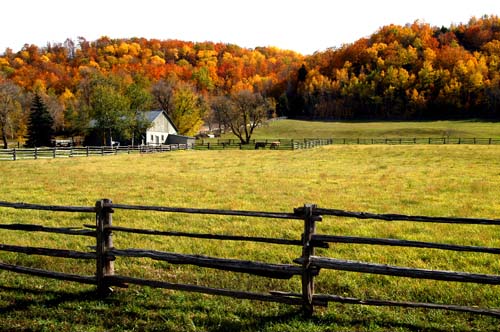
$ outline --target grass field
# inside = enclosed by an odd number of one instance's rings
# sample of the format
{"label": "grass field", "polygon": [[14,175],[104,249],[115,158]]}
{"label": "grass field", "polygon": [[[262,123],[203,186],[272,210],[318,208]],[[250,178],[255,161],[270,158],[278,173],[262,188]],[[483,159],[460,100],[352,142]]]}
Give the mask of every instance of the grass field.
{"label": "grass field", "polygon": [[259,129],[254,136],[257,138],[287,138],[291,139],[314,138],[426,138],[430,137],[434,138],[438,137],[461,138],[500,138],[500,122],[490,122],[467,120],[469,121],[440,121],[418,122],[330,122],[310,121],[288,120],[282,120],[271,122],[267,125]]}
{"label": "grass field", "polygon": [[[117,203],[290,212],[305,203],[316,203],[321,207],[380,213],[398,213],[439,216],[498,218],[500,214],[500,147],[496,146],[334,146],[298,151],[184,151],[165,154],[6,162],[0,163],[0,200],[50,204],[89,206],[105,196]],[[311,320],[301,318],[296,307],[132,286],[128,289],[119,289],[106,300],[95,299],[92,287],[0,271],[0,331],[22,330],[51,331],[389,331],[498,331],[499,319],[451,312],[331,304],[327,310],[319,308]],[[500,308],[500,287],[418,280],[330,271],[321,273],[317,281],[317,292],[365,298],[396,299]],[[317,227],[320,233],[400,238],[469,245],[500,247],[500,228],[493,226],[472,226],[428,225],[404,222],[394,223],[334,218],[327,218]],[[116,211],[114,225],[169,230],[300,238],[302,224],[290,221],[210,217]],[[326,256],[415,267],[500,274],[500,260],[495,255],[444,252],[435,250],[390,248],[337,244],[318,253]],[[282,281],[136,259],[116,261],[117,271],[122,274],[236,289],[298,291],[300,280]],[[237,243],[222,244],[216,241],[149,237],[115,233],[115,245],[121,248],[131,247],[286,263],[300,256],[300,248]],[[94,223],[92,215],[10,210],[1,208],[0,223],[22,222],[49,225],[77,226]],[[41,246],[85,250],[94,244],[88,240],[56,235],[0,231],[3,244]],[[58,258],[29,257],[1,252],[0,261],[75,273],[92,274],[95,268],[87,262],[70,262]],[[490,133],[496,132],[497,124],[491,124]]]}

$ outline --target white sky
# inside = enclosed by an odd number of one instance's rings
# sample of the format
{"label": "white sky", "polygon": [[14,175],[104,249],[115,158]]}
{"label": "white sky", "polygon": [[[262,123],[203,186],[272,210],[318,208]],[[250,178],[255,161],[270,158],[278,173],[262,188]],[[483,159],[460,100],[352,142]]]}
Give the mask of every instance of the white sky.
{"label": "white sky", "polygon": [[294,50],[303,54],[310,54],[331,47],[353,42],[362,37],[369,36],[381,27],[392,23],[402,25],[413,22],[418,19],[433,26],[449,26],[453,23],[467,23],[472,16],[500,15],[500,0],[374,0],[370,1],[352,0],[343,1],[325,0],[180,0],[173,1],[163,0],[88,0],[84,1],[62,0],[24,0],[2,2],[2,17],[0,21],[0,54],[9,46],[15,53],[25,44],[33,44],[43,47],[49,42],[64,42],[68,37],[76,40],[79,35],[91,41],[103,36],[118,38],[140,37],[162,39],[177,39],[189,41],[210,41],[236,44],[243,47],[270,46]]}

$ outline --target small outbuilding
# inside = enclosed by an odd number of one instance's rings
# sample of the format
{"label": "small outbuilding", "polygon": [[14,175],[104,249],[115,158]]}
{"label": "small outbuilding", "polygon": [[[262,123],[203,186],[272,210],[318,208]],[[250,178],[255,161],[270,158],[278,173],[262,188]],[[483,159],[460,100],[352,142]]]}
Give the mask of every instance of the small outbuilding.
{"label": "small outbuilding", "polygon": [[185,144],[189,146],[190,147],[194,146],[196,139],[195,137],[186,136],[173,134],[170,134],[167,138],[166,144],[170,145],[171,144]]}

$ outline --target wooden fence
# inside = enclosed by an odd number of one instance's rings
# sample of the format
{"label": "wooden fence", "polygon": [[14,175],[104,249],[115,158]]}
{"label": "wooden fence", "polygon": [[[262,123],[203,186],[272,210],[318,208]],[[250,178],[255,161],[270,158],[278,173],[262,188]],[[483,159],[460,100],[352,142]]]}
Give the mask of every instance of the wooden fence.
{"label": "wooden fence", "polygon": [[433,138],[316,138],[294,139],[253,139],[247,144],[242,144],[238,139],[216,139],[206,140],[204,139],[196,141],[195,149],[202,150],[214,150],[237,149],[243,150],[264,149],[291,150],[312,148],[325,145],[373,145],[377,144],[394,145],[401,145],[432,144],[436,145],[451,144],[458,145],[462,144],[485,145],[500,145],[500,138],[459,138],[435,137]]}
{"label": "wooden fence", "polygon": [[[25,247],[0,244],[0,250],[24,254],[94,260],[96,264],[96,275],[84,276],[8,264],[0,263],[0,269],[24,274],[96,285],[98,293],[102,296],[109,294],[112,286],[124,287],[128,284],[144,285],[153,287],[218,295],[242,299],[269,301],[302,306],[305,315],[312,315],[315,306],[327,306],[329,302],[352,304],[452,310],[492,316],[500,318],[500,309],[457,305],[354,298],[331,294],[315,294],[314,281],[322,269],[329,269],[412,278],[496,285],[500,285],[500,275],[436,270],[384,265],[366,262],[344,260],[316,255],[315,248],[327,248],[330,243],[341,243],[439,249],[466,252],[500,254],[500,248],[455,245],[393,239],[330,235],[318,233],[317,227],[325,216],[329,217],[436,223],[486,225],[500,225],[500,219],[483,219],[412,216],[393,214],[376,214],[319,208],[315,205],[308,204],[295,209],[289,213],[183,208],[114,204],[106,198],[96,202],[95,207],[79,207],[53,206],[19,203],[0,202],[0,208],[28,209],[59,212],[96,214],[96,224],[77,228],[62,228],[28,224],[10,224],[0,223],[0,229],[30,232],[47,232],[95,238],[95,251],[87,252],[36,247]],[[118,210],[155,211],[162,213],[211,215],[294,220],[301,223],[303,228],[301,239],[292,239],[191,233],[120,227],[113,226],[113,214]],[[119,275],[114,271],[114,260],[129,257],[139,257],[168,262],[172,264],[183,264],[248,274],[269,278],[288,279],[295,277],[301,278],[301,292],[294,293],[271,290],[267,293],[262,293],[178,283]],[[120,232],[171,237],[184,237],[225,241],[245,241],[302,247],[302,255],[289,264],[271,264],[263,262],[156,251],[141,248],[121,249],[112,240],[112,232]]]}
{"label": "wooden fence", "polygon": [[103,146],[97,147],[93,146],[81,147],[59,147],[24,148],[0,149],[0,160],[12,160],[35,159],[60,158],[76,157],[105,156],[120,154],[145,153],[154,153],[167,152],[171,151],[193,149],[193,144],[172,144],[170,145],[152,145],[130,146]]}
{"label": "wooden fence", "polygon": [[197,140],[195,144],[187,144],[128,146],[113,147],[107,146],[93,147],[89,146],[85,147],[59,147],[25,148],[0,149],[0,161],[5,160],[13,160],[59,158],[99,156],[106,156],[120,154],[145,153],[155,153],[189,149],[204,150],[228,150],[232,149],[247,150],[264,149],[287,150],[307,149],[327,145],[372,145],[376,144],[399,145],[432,144],[463,144],[486,145],[500,145],[500,139],[494,138],[381,138],[377,139],[361,138],[331,138],[327,139],[311,138],[303,139],[257,139],[251,140],[249,144],[242,144],[239,140],[233,139]]}

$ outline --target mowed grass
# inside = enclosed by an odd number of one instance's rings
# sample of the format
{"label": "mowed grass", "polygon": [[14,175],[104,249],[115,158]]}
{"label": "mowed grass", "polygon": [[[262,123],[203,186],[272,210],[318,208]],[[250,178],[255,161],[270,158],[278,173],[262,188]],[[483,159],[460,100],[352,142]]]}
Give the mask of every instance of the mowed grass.
{"label": "mowed grass", "polygon": [[[331,122],[311,121],[289,120],[279,120],[281,121],[270,122],[258,130],[252,138],[275,138],[292,139],[315,138],[433,138],[500,138],[500,122],[493,122],[469,120],[461,121],[396,122]],[[230,133],[223,138],[232,138]]]}
{"label": "mowed grass", "polygon": [[[0,200],[62,205],[91,206],[100,198],[111,198],[115,203],[288,212],[306,203],[314,203],[322,207],[366,212],[492,218],[500,217],[500,146],[395,146],[375,145],[371,146],[334,146],[298,151],[185,151],[161,154],[6,162],[0,163]],[[498,331],[499,320],[489,317],[442,311],[332,304],[326,309],[318,308],[313,319],[301,318],[298,307],[131,286],[127,289],[119,289],[106,300],[94,298],[94,287],[0,271],[0,330],[93,331],[370,331]],[[357,297],[459,304],[500,308],[500,286],[425,281],[346,272],[323,271],[316,280],[317,292]],[[499,226],[460,226],[403,222],[386,222],[325,217],[318,227],[318,232],[324,234],[371,236],[471,245],[500,247]],[[195,216],[116,210],[113,224],[120,226],[206,233],[251,235],[299,239],[303,227],[301,222],[208,216]],[[500,274],[500,261],[496,255],[446,252],[435,250],[393,248],[339,244],[318,251],[318,255],[414,267]],[[158,262],[145,259],[117,259],[115,268],[119,274],[211,286],[265,292],[269,290],[300,291],[300,278],[283,281]],[[300,248],[248,243],[146,236],[114,233],[114,243],[117,248],[141,248],[282,263],[289,263],[301,254]],[[0,223],[32,223],[54,226],[78,226],[95,223],[94,215],[24,211],[1,208]],[[30,234],[1,230],[2,243],[84,250],[93,245],[92,239],[39,233]],[[1,252],[0,258],[2,262],[90,275],[94,273],[94,263]]]}

